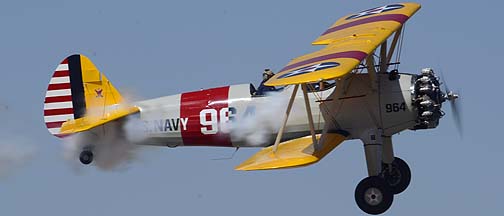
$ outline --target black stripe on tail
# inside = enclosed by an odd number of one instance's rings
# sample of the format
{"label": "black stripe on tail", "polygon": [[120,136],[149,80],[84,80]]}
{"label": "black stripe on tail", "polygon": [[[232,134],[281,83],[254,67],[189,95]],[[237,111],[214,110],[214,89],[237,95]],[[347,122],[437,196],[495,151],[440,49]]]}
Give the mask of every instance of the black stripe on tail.
{"label": "black stripe on tail", "polygon": [[74,119],[80,118],[84,116],[86,112],[86,104],[84,92],[84,88],[83,84],[81,66],[80,55],[73,55],[68,58],[68,63],[70,74],[70,80],[72,97],[72,101],[74,112]]}

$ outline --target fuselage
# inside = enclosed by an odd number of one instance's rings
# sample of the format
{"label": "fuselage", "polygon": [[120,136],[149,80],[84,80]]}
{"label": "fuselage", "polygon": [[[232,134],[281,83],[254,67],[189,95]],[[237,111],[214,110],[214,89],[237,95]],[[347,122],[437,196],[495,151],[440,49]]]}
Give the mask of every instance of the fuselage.
{"label": "fuselage", "polygon": [[[261,96],[254,95],[255,89],[251,84],[240,84],[178,94],[139,102],[135,104],[140,110],[139,117],[147,137],[141,144],[176,147],[177,146],[210,146],[233,147],[257,147],[268,146],[274,143],[275,136],[285,115],[288,100],[293,90],[292,86]],[[315,133],[320,133],[324,130],[345,130],[350,134],[347,139],[362,139],[367,136],[370,130],[381,129],[385,135],[389,136],[407,129],[413,129],[418,122],[418,111],[413,102],[414,88],[416,75],[408,74],[399,74],[397,79],[389,79],[387,74],[377,74],[383,77],[373,86],[368,74],[354,74],[324,87],[320,90],[318,86],[312,86],[308,96],[314,122]],[[282,139],[287,140],[305,136],[310,134],[310,129],[302,91],[298,91]]]}
{"label": "fuselage", "polygon": [[[141,144],[167,146],[211,146],[234,147],[254,147],[271,145],[284,115],[287,101],[292,91],[291,87],[259,96],[254,95],[255,89],[251,84],[240,84],[178,94],[139,102],[135,104],[140,110],[140,119],[144,125],[143,129],[148,137]],[[284,139],[290,139],[309,135],[309,126],[301,91],[298,91],[292,112],[287,123]],[[323,129],[324,122],[318,104],[316,95],[309,92],[310,104],[317,132]],[[318,94],[327,97],[334,90],[334,86],[318,92]]]}

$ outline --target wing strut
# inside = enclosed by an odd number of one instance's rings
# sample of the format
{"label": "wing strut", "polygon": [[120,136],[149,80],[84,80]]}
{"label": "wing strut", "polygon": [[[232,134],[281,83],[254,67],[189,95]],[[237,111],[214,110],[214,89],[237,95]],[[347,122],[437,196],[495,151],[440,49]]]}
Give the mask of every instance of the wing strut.
{"label": "wing strut", "polygon": [[402,25],[396,32],[393,39],[392,43],[387,56],[387,65],[390,64],[393,54],[398,42],[399,38],[400,38],[403,27]]}
{"label": "wing strut", "polygon": [[387,40],[385,40],[382,44],[380,50],[380,68],[379,73],[386,73],[387,71],[388,66],[387,63]]}
{"label": "wing strut", "polygon": [[319,144],[317,141],[316,135],[315,132],[313,118],[312,113],[307,91],[307,84],[305,83],[302,84],[302,88],[304,99],[306,109],[309,123],[311,136],[312,136],[312,143],[313,141],[315,151],[318,151],[320,148]]}
{"label": "wing strut", "polygon": [[301,85],[303,93],[304,101],[308,118],[309,123],[312,142],[314,145],[315,152],[316,151],[321,148],[320,147],[318,142],[317,139],[315,131],[313,118],[310,104],[308,94],[308,88],[306,83],[302,83],[304,84],[295,85],[291,96],[288,104],[286,112],[284,116],[283,123],[281,127],[278,132],[273,148],[273,152],[275,153],[277,151],[279,143],[280,143],[287,123],[289,115],[291,111],[293,103],[295,99],[299,85]]}
{"label": "wing strut", "polygon": [[372,55],[368,55],[368,56],[366,59],[367,68],[370,79],[371,87],[374,92],[377,88],[377,84],[376,79],[377,81],[375,66],[374,60],[374,56],[371,54]]}
{"label": "wing strut", "polygon": [[276,152],[278,148],[278,146],[282,138],[283,133],[286,126],[289,115],[291,111],[292,106],[297,92],[299,85],[294,85],[294,88],[288,104],[286,112],[284,116],[283,123],[277,135],[273,149],[273,152]]}

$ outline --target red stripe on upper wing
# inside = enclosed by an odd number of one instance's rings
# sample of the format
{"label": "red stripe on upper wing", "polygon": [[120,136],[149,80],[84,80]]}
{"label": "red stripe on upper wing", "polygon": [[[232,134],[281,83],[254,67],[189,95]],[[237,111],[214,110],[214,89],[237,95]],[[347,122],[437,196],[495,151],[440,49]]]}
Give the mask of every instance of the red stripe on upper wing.
{"label": "red stripe on upper wing", "polygon": [[343,52],[335,53],[319,56],[299,62],[289,65],[283,68],[280,72],[282,72],[302,66],[316,62],[330,59],[339,58],[353,58],[358,60],[361,61],[366,57],[367,57],[367,53],[360,51],[346,51],[348,52]]}
{"label": "red stripe on upper wing", "polygon": [[66,58],[59,64],[68,64],[68,58]]}
{"label": "red stripe on upper wing", "polygon": [[[228,107],[229,86],[210,89],[199,91],[184,93],[181,94],[180,118],[188,118],[186,130],[181,130],[181,134],[183,139],[184,145],[191,146],[218,146],[231,147],[232,145],[230,135],[229,133],[222,133],[220,126],[220,122],[224,119],[220,114],[220,110]],[[218,128],[209,128],[213,126],[203,126],[200,122],[200,114],[204,109],[213,110],[217,113],[216,119],[211,120],[211,115],[203,116],[209,121],[213,121],[217,122],[216,127]],[[217,130],[217,134],[202,134],[202,128],[204,127],[209,130]]]}
{"label": "red stripe on upper wing", "polygon": [[409,18],[408,16],[401,14],[386,14],[382,15],[365,18],[333,27],[324,32],[322,35],[324,35],[344,29],[359,25],[361,25],[374,22],[385,21],[395,21],[401,23],[401,24],[407,21]]}
{"label": "red stripe on upper wing", "polygon": [[70,95],[66,95],[68,96],[60,96],[50,97],[46,97],[44,102],[47,103],[63,102],[67,102],[72,101],[72,96]]}
{"label": "red stripe on upper wing", "polygon": [[61,109],[58,109],[44,110],[44,116],[60,115],[69,114],[73,114],[73,108],[65,108]]}
{"label": "red stripe on upper wing", "polygon": [[64,71],[55,71],[52,77],[62,77],[69,76],[69,74],[70,74],[68,70]]}
{"label": "red stripe on upper wing", "polygon": [[65,121],[60,121],[58,122],[46,122],[46,127],[49,128],[60,128],[61,126]]}
{"label": "red stripe on upper wing", "polygon": [[48,86],[48,90],[57,90],[66,89],[70,89],[71,87],[70,83],[61,83],[59,84],[51,84]]}

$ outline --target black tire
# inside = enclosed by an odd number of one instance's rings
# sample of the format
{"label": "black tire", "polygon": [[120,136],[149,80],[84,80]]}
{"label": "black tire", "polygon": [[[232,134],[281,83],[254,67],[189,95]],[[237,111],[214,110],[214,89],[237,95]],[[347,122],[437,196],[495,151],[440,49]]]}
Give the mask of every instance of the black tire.
{"label": "black tire", "polygon": [[91,151],[85,150],[80,153],[79,159],[81,163],[86,165],[90,164],[93,160],[93,153]]}
{"label": "black tire", "polygon": [[384,179],[388,184],[393,194],[398,194],[406,190],[410,183],[411,179],[411,171],[407,163],[403,160],[401,158],[395,157],[392,163],[392,167],[391,171],[387,163],[382,165]]}
{"label": "black tire", "polygon": [[388,210],[392,204],[394,196],[385,180],[377,176],[372,176],[364,179],[357,185],[355,192],[355,199],[358,206],[361,210],[369,214],[378,215],[376,214],[381,214]]}

